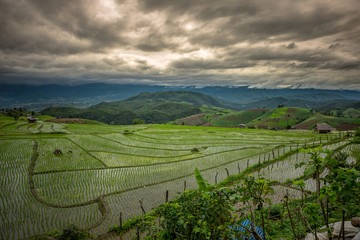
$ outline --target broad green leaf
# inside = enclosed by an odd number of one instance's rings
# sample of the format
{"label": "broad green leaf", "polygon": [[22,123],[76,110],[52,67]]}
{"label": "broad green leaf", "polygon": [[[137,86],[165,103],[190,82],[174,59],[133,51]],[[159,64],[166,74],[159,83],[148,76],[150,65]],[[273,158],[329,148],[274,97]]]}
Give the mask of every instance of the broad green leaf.
{"label": "broad green leaf", "polygon": [[305,174],[306,176],[311,175],[313,175],[314,174],[316,170],[315,166],[309,166],[309,167],[305,169]]}
{"label": "broad green leaf", "polygon": [[303,165],[307,165],[306,164],[305,162],[301,162],[297,164],[296,163],[295,168],[299,168],[303,166]]}
{"label": "broad green leaf", "polygon": [[300,181],[296,181],[292,184],[295,186],[297,186],[301,188],[305,188],[305,184],[303,180],[298,180]]}
{"label": "broad green leaf", "polygon": [[203,191],[207,191],[210,185],[207,180],[205,180],[197,168],[195,168],[195,176],[197,183],[199,187],[199,190]]}

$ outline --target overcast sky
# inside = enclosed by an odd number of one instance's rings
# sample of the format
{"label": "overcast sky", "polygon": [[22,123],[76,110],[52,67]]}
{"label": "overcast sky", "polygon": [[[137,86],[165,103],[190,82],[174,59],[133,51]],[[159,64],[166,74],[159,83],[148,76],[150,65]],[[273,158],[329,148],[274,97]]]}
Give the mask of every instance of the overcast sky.
{"label": "overcast sky", "polygon": [[50,83],[76,84],[93,82],[158,84],[165,85],[249,85],[253,87],[306,87],[360,89],[360,0],[176,0],[0,0],[0,83],[14,82],[43,84]]}

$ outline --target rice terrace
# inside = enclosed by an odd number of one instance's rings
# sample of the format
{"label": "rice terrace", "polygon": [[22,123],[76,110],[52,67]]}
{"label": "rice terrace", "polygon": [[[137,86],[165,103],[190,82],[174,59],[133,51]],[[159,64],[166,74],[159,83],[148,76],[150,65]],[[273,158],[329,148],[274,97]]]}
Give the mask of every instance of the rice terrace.
{"label": "rice terrace", "polygon": [[[252,129],[158,125],[143,125],[111,126],[91,121],[87,124],[71,123],[56,123],[43,120],[35,123],[14,120],[8,117],[0,117],[1,199],[1,239],[21,239],[63,229],[72,223],[96,236],[107,233],[110,227],[119,225],[120,215],[123,221],[139,216],[176,197],[178,193],[198,187],[194,175],[194,169],[198,168],[210,184],[220,183],[230,176],[254,168],[249,172],[282,183],[302,176],[305,168],[295,169],[295,163],[309,160],[309,155],[297,151],[302,147],[314,147],[320,144],[325,144],[326,148],[331,150],[348,145],[349,132],[338,132],[326,135],[307,131],[276,131]],[[282,199],[287,188],[293,198],[298,198],[301,192],[279,184],[273,197],[275,203]],[[308,179],[307,187],[315,186],[312,179]]]}
{"label": "rice terrace", "polygon": [[360,240],[360,0],[307,0],[303,1],[281,0],[59,0],[0,0],[0,240],[276,240]]}

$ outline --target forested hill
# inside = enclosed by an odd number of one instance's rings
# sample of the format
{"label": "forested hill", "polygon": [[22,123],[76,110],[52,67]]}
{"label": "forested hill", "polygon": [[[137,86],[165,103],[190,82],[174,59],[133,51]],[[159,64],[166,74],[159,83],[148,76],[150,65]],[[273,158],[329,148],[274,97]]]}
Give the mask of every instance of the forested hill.
{"label": "forested hill", "polygon": [[142,93],[124,100],[115,102],[103,102],[90,107],[81,109],[70,107],[53,107],[47,108],[41,111],[42,114],[50,115],[56,117],[66,117],[83,118],[100,121],[109,124],[131,124],[134,119],[141,119],[145,121],[145,123],[165,123],[177,119],[200,113],[200,106],[219,107],[227,107],[225,104],[210,96],[198,92],[182,91],[170,91],[168,92]]}
{"label": "forested hill", "polygon": [[201,106],[220,107],[226,108],[230,107],[219,100],[213,97],[199,92],[187,91],[169,91],[165,92],[158,92],[152,93],[146,92],[129,98],[121,102],[131,102],[131,103],[140,101],[140,102],[144,101],[159,102],[174,102],[187,103],[192,104],[197,106]]}

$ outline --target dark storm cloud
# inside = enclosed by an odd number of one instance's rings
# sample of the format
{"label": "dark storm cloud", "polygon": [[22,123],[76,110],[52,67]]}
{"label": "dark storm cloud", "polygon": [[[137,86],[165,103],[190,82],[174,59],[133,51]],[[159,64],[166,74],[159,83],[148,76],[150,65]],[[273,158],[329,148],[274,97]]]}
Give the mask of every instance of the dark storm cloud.
{"label": "dark storm cloud", "polygon": [[[265,2],[253,1],[258,3],[257,10],[254,15],[250,15],[234,14],[230,16],[223,15],[228,18],[225,21],[208,23],[208,25],[213,24],[217,25],[216,30],[210,33],[200,31],[191,37],[191,42],[204,44],[210,46],[222,46],[244,41],[252,42],[265,41],[303,41],[345,32],[358,27],[360,16],[356,10],[344,12],[337,12],[327,6],[325,2],[323,5],[315,4],[314,8],[307,10],[301,8],[306,5],[306,1],[301,5],[297,4],[293,1],[283,2],[285,1],[267,1]],[[234,1],[233,4],[229,4],[228,8],[236,7],[238,1]]]}
{"label": "dark storm cloud", "polygon": [[105,21],[99,21],[95,14],[91,9],[92,5],[95,1],[84,0],[68,1],[46,0],[32,0],[31,2],[36,10],[42,17],[44,19],[56,26],[60,29],[72,35],[78,39],[82,39],[90,41],[94,47],[111,47],[118,44],[122,44],[125,42],[121,35],[123,31],[126,31],[126,21],[122,20],[113,21],[110,24]]}
{"label": "dark storm cloud", "polygon": [[0,44],[1,49],[12,51],[37,52],[48,52],[54,54],[73,54],[90,51],[96,51],[109,48],[120,44],[124,44],[125,41],[121,34],[126,25],[121,21],[117,21],[110,24],[103,21],[99,21],[90,10],[90,6],[93,1],[65,1],[43,0],[34,0],[30,1],[18,1],[14,2],[6,1],[1,3],[2,11],[1,18],[2,26],[0,30],[7,37],[2,37]]}
{"label": "dark storm cloud", "polygon": [[260,9],[253,3],[256,1],[241,1],[227,0],[223,1],[213,0],[185,0],[181,1],[163,0],[137,0],[142,10],[146,12],[157,11],[163,11],[170,12],[169,17],[174,17],[174,16],[187,14],[191,15],[196,19],[202,21],[207,21],[212,20],[218,18],[241,15],[253,15],[257,13]]}
{"label": "dark storm cloud", "polygon": [[170,84],[229,85],[248,84],[254,86],[267,86],[288,85],[321,87],[328,86],[329,78],[337,79],[333,86],[354,87],[359,74],[360,4],[359,0],[347,0],[343,1],[329,0],[320,1],[312,0],[297,1],[259,0],[183,0],[179,1],[167,0],[62,0],[0,0],[0,81],[16,76],[15,81],[28,78],[32,82],[35,76],[44,79],[50,79],[54,76],[63,79],[77,79],[73,81],[145,82],[163,84]]}

